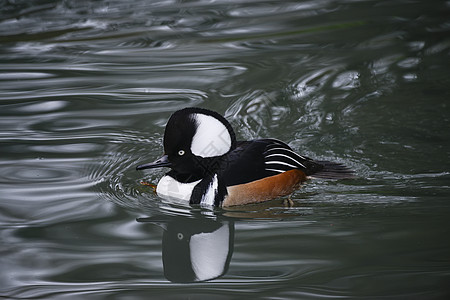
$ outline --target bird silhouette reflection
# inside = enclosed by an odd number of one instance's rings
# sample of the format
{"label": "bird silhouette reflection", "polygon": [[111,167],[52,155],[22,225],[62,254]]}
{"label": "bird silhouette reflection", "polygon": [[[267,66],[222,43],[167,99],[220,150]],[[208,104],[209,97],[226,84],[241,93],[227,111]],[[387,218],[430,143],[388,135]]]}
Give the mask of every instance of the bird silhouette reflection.
{"label": "bird silhouette reflection", "polygon": [[163,228],[162,247],[162,258],[165,276],[169,281],[182,283],[208,281],[222,276],[227,272],[233,252],[234,242],[234,222],[230,220],[217,220],[204,217],[195,218],[191,216],[187,217],[183,216],[138,218],[137,221],[154,224]]}

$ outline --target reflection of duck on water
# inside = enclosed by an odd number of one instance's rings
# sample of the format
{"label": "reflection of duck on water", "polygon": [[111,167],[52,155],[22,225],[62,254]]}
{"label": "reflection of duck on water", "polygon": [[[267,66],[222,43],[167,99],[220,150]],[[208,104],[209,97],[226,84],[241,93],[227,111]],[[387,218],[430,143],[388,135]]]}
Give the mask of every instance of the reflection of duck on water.
{"label": "reflection of duck on water", "polygon": [[219,221],[203,218],[196,219],[192,218],[178,216],[174,216],[164,221],[156,218],[139,218],[137,222],[146,222],[156,224],[160,226],[164,229],[162,241],[162,253],[164,272],[166,278],[173,282],[196,282],[209,280],[220,277],[226,273],[232,256],[234,241],[234,223],[231,221]]}

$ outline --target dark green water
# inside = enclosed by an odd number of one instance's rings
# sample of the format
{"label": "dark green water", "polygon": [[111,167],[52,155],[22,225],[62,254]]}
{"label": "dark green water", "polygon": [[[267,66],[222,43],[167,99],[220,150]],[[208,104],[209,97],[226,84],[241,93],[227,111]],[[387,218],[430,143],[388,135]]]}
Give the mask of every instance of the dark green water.
{"label": "dark green water", "polygon": [[[445,299],[450,296],[450,103],[450,1],[224,1],[18,1],[0,1],[0,299],[226,299],[253,298],[276,299]],[[136,164],[153,160],[161,154],[164,125],[173,111],[190,105],[217,110],[231,122],[239,138],[276,137],[290,144],[299,154],[342,162],[352,167],[359,178],[346,181],[311,181],[293,195],[294,207],[284,208],[280,199],[258,206],[242,207],[232,211],[185,206],[158,199],[141,181],[157,182],[165,170],[135,171]],[[190,253],[186,241],[204,228],[217,234],[196,250],[206,262],[203,271],[218,278],[203,282],[186,283],[189,273],[184,264]],[[222,248],[227,259],[221,268],[214,268],[217,261],[209,256]]]}

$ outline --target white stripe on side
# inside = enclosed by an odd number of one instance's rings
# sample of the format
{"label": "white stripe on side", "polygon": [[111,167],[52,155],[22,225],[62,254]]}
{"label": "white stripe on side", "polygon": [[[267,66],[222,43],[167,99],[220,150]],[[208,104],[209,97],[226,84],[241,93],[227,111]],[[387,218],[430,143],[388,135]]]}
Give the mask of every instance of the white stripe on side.
{"label": "white stripe on side", "polygon": [[264,169],[267,171],[271,171],[281,173],[285,172],[285,170],[272,169],[266,168]]}
{"label": "white stripe on side", "polygon": [[308,159],[304,157],[291,150],[287,148],[278,147],[272,148],[271,148],[265,151],[268,152],[275,150],[283,150],[293,154],[295,156],[300,158],[301,159],[306,160]]}
{"label": "white stripe on side", "polygon": [[215,198],[216,195],[218,191],[218,181],[217,174],[215,174],[205,193],[202,198],[200,203],[201,205],[214,206]]}
{"label": "white stripe on side", "polygon": [[272,154],[264,156],[267,157],[265,158],[276,156],[286,157],[287,158],[294,162],[300,166],[304,168],[307,168],[304,165],[297,160],[290,156],[284,154],[276,153],[277,154]]}
{"label": "white stripe on side", "polygon": [[268,161],[270,162],[265,162],[265,165],[273,165],[275,164],[288,166],[294,168],[294,169],[298,167],[299,166],[297,166],[287,163],[279,161]]}

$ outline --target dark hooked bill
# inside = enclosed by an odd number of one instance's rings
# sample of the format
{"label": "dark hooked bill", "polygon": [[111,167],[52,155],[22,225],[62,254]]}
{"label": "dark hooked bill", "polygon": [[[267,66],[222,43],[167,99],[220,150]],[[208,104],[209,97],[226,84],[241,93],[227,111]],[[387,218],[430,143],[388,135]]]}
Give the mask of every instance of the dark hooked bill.
{"label": "dark hooked bill", "polygon": [[167,155],[163,155],[163,156],[153,162],[140,165],[137,166],[136,169],[139,170],[153,168],[166,167],[170,167],[171,165],[171,164],[168,159],[168,157]]}

